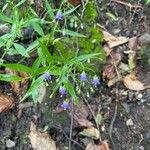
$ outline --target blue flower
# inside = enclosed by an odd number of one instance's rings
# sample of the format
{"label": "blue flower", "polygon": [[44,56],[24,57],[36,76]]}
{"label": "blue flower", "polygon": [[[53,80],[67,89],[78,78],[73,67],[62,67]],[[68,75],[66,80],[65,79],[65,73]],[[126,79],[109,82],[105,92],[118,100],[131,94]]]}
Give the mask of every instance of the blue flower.
{"label": "blue flower", "polygon": [[56,14],[55,18],[57,19],[55,20],[59,20],[57,21],[63,20],[63,16],[61,12],[59,10]]}
{"label": "blue flower", "polygon": [[43,75],[45,80],[48,81],[46,80],[51,80],[51,74],[49,72],[45,72],[44,75]]}
{"label": "blue flower", "polygon": [[64,110],[67,110],[69,107],[69,103],[66,101],[65,100],[61,106]]}
{"label": "blue flower", "polygon": [[100,85],[100,81],[97,76],[94,76],[92,82],[92,83],[96,88],[98,84],[99,85]]}
{"label": "blue flower", "polygon": [[60,92],[61,96],[63,96],[67,94],[66,88],[63,86],[62,85],[59,89],[59,94]]}
{"label": "blue flower", "polygon": [[83,72],[80,77],[80,81],[84,81],[83,82],[87,80],[87,76],[86,76],[85,72]]}

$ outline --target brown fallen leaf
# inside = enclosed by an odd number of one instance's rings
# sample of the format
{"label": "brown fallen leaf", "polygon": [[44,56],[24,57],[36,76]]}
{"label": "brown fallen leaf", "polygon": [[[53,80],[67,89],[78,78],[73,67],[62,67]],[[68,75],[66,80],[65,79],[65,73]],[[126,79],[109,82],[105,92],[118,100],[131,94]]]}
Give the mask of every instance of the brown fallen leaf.
{"label": "brown fallen leaf", "polygon": [[28,78],[28,74],[24,72],[19,72],[12,70],[8,68],[5,68],[5,71],[7,74],[21,76],[19,77],[25,78],[27,79],[25,79],[21,81],[19,81],[11,82],[11,86],[13,91],[17,94],[23,94],[27,89],[29,82],[29,80],[27,78]]}
{"label": "brown fallen leaf", "polygon": [[14,99],[10,96],[4,95],[0,95],[0,113],[3,112],[7,111],[13,107],[14,105]]}
{"label": "brown fallen leaf", "polygon": [[56,145],[54,141],[47,132],[43,132],[43,133],[36,130],[36,126],[32,121],[31,123],[30,132],[29,136],[31,143],[33,149],[36,150],[56,150]]}
{"label": "brown fallen leaf", "polygon": [[129,39],[125,37],[121,36],[120,37],[116,37],[105,31],[102,31],[103,35],[104,35],[104,39],[107,43],[110,49],[111,48],[112,48],[123,44],[128,42]]}
{"label": "brown fallen leaf", "polygon": [[83,127],[90,127],[94,126],[94,124],[88,120],[83,118],[79,118],[76,116],[74,116],[74,120],[78,123],[78,126]]}
{"label": "brown fallen leaf", "polygon": [[138,91],[146,89],[145,88],[143,83],[137,79],[135,75],[134,74],[130,74],[126,76],[123,80],[123,82],[126,87],[127,88],[131,90]]}
{"label": "brown fallen leaf", "polygon": [[97,140],[100,138],[100,132],[98,131],[99,130],[93,127],[89,127],[85,129],[81,132],[80,131],[80,135],[83,135],[91,138]]}
{"label": "brown fallen leaf", "polygon": [[111,50],[107,44],[105,44],[104,47],[104,49],[106,56],[109,56],[112,51],[112,48]]}
{"label": "brown fallen leaf", "polygon": [[69,0],[69,3],[75,6],[79,4],[81,4],[81,0]]}
{"label": "brown fallen leaf", "polygon": [[106,64],[104,67],[102,75],[103,77],[103,79],[108,80],[112,79],[116,76],[115,69],[114,65],[110,64]]}
{"label": "brown fallen leaf", "polygon": [[109,147],[107,140],[104,140],[101,145],[96,145],[92,142],[91,142],[87,145],[86,150],[110,150]]}
{"label": "brown fallen leaf", "polygon": [[129,39],[128,46],[130,50],[137,51],[138,49],[138,41],[137,37],[133,37]]}
{"label": "brown fallen leaf", "polygon": [[93,126],[93,123],[88,120],[87,117],[88,119],[91,114],[87,106],[81,101],[80,104],[80,106],[74,106],[74,113],[73,117],[74,117],[75,126],[80,127],[89,127]]}

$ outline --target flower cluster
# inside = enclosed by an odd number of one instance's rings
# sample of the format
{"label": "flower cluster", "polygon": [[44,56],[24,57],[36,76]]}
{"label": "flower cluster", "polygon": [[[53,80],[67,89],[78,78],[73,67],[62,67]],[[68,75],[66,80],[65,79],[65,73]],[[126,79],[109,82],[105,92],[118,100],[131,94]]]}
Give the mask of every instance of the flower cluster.
{"label": "flower cluster", "polygon": [[[68,95],[67,94],[67,90],[65,86],[60,86],[59,91],[61,97]],[[95,75],[92,80],[92,85],[97,88],[98,85],[100,85],[100,81],[98,77]],[[80,75],[80,81],[84,83],[85,82],[88,80],[87,76],[85,72],[82,72]],[[48,72],[46,72],[42,75],[44,76],[44,80],[46,81],[51,80],[51,74]],[[62,105],[60,106],[65,110],[69,109],[69,102],[66,100],[67,101],[63,101]]]}

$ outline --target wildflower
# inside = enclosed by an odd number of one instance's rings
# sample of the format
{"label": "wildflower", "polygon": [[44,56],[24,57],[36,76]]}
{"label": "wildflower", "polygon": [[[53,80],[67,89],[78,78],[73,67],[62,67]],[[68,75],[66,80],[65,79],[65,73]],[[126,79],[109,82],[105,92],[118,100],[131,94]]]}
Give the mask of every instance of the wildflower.
{"label": "wildflower", "polygon": [[80,77],[80,81],[84,81],[83,82],[87,80],[87,76],[86,76],[85,72],[83,72]]}
{"label": "wildflower", "polygon": [[61,106],[64,110],[67,110],[69,107],[69,103],[66,101],[65,100]]}
{"label": "wildflower", "polygon": [[51,76],[49,72],[45,72],[44,75],[44,79],[47,80],[51,80]]}
{"label": "wildflower", "polygon": [[59,92],[61,95],[62,96],[66,95],[67,92],[65,87],[63,86],[62,85],[59,89]]}
{"label": "wildflower", "polygon": [[63,16],[61,12],[59,10],[56,14],[55,18],[57,18],[55,19],[59,21],[63,19]]}
{"label": "wildflower", "polygon": [[92,83],[96,88],[98,84],[99,86],[100,82],[100,81],[97,76],[94,76],[93,81],[92,79]]}

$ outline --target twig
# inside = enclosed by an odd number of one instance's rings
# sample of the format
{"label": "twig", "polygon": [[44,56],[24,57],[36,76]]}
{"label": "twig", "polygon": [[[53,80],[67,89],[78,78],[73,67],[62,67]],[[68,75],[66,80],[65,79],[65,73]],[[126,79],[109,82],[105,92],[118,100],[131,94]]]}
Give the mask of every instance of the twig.
{"label": "twig", "polygon": [[69,143],[69,150],[71,150],[71,146],[72,138],[72,134],[73,122],[73,106],[72,104],[71,111],[71,120],[70,129],[69,140],[70,138]]}
{"label": "twig", "polygon": [[109,136],[113,146],[113,149],[116,150],[116,149],[112,136],[112,131],[114,123],[116,119],[117,113],[117,106],[118,108],[117,103],[116,101],[115,110],[112,120],[111,119],[111,123],[109,129]]}
{"label": "twig", "polygon": [[63,133],[67,140],[71,141],[72,142],[79,146],[84,150],[85,150],[85,147],[84,147],[76,141],[69,138],[65,132],[62,128],[58,126],[53,126],[56,128],[60,130],[61,130],[62,134]]}
{"label": "twig", "polygon": [[140,5],[133,5],[130,3],[125,2],[118,0],[110,0],[111,2],[115,2],[120,4],[128,6],[130,9],[131,10],[133,8],[142,8],[140,9],[144,8]]}
{"label": "twig", "polygon": [[[87,105],[93,117],[96,124],[96,126],[99,131],[99,136],[100,134],[100,130],[99,126],[96,121],[96,118],[93,111],[92,110],[88,102],[83,93],[82,91],[81,94],[81,95],[84,101]],[[102,142],[102,139],[100,135],[99,141]]]}

